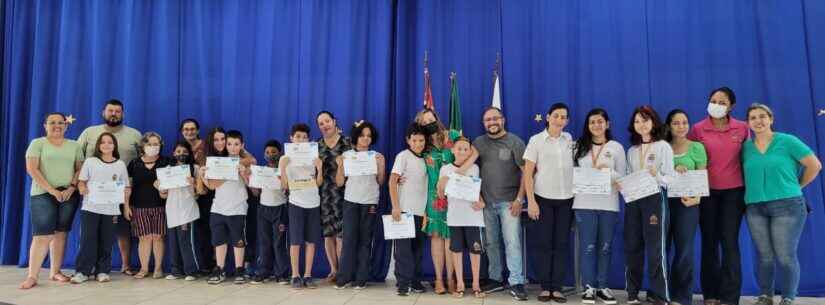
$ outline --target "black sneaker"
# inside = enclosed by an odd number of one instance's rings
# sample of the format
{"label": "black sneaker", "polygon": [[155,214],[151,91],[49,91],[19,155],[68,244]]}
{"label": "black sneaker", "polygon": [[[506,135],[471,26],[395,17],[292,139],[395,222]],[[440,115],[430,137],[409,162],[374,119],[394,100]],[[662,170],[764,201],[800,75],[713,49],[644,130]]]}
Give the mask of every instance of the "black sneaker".
{"label": "black sneaker", "polygon": [[290,279],[288,278],[283,278],[278,277],[275,281],[280,285],[290,285]]}
{"label": "black sneaker", "polygon": [[296,289],[303,289],[304,287],[302,279],[299,277],[293,277],[291,280],[291,288]]}
{"label": "black sneaker", "polygon": [[303,279],[303,283],[304,287],[311,289],[315,289],[318,287],[316,283],[315,284],[312,277],[304,277]]}
{"label": "black sneaker", "polygon": [[617,301],[611,290],[608,288],[604,288],[596,291],[596,298],[606,304],[611,305],[617,304]]}
{"label": "black sneaker", "polygon": [[247,281],[247,276],[243,267],[238,267],[240,268],[236,268],[234,282],[236,284],[245,284]]}
{"label": "black sneaker", "polygon": [[226,278],[226,273],[221,270],[220,268],[216,267],[210,275],[207,281],[208,284],[216,285],[222,283]]}
{"label": "black sneaker", "polygon": [[367,285],[366,282],[356,282],[353,287],[354,290],[361,290],[365,289]]}
{"label": "black sneaker", "polygon": [[350,283],[338,284],[336,281],[336,284],[334,286],[335,289],[340,290],[347,289],[345,288],[349,287]]}
{"label": "black sneaker", "polygon": [[486,284],[482,287],[481,288],[484,293],[488,294],[504,290],[505,288],[503,283],[498,281],[492,280],[488,280]]}
{"label": "black sneaker", "polygon": [[410,288],[412,292],[418,293],[422,293],[426,292],[426,289],[420,281],[415,281],[411,283]]}
{"label": "black sneaker", "polygon": [[511,285],[509,291],[510,295],[516,300],[520,301],[524,301],[528,300],[528,296],[525,289],[523,284],[517,284],[515,285]]}
{"label": "black sneaker", "polygon": [[[251,284],[262,284],[270,280],[268,279],[270,278],[260,275],[256,275],[252,277],[250,281]],[[277,282],[277,279],[276,280]]]}
{"label": "black sneaker", "polygon": [[397,295],[400,296],[409,296],[410,292],[411,294],[411,289],[409,286],[405,285],[399,285],[398,289],[397,290]]}
{"label": "black sneaker", "polygon": [[587,286],[587,287],[581,298],[583,304],[595,304],[596,302],[596,289],[593,288],[589,286]]}
{"label": "black sneaker", "polygon": [[641,304],[641,302],[638,296],[638,295],[629,294],[628,297],[627,304],[630,305],[636,305]]}

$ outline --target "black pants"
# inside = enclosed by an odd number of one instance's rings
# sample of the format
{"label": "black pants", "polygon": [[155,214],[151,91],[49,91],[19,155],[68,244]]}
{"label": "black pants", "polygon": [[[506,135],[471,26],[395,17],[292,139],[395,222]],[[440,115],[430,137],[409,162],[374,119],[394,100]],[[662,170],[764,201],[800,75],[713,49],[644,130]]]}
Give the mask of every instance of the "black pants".
{"label": "black pants", "polygon": [[700,228],[702,240],[701,277],[701,287],[705,299],[716,299],[725,304],[738,304],[741,292],[741,285],[742,279],[741,270],[740,251],[738,242],[741,223],[745,211],[744,194],[744,187],[725,190],[710,190],[710,197],[704,198],[700,208]]}
{"label": "black pants", "polygon": [[394,248],[393,252],[395,263],[395,274],[397,281],[399,287],[409,287],[413,282],[421,280],[421,269],[422,261],[425,245],[426,237],[425,233],[420,230],[422,226],[423,220],[423,216],[414,216],[415,228],[416,233],[415,238],[407,239],[397,239],[393,241]]}
{"label": "black pants", "polygon": [[96,274],[111,272],[111,253],[113,244],[115,240],[115,231],[118,215],[104,215],[82,210],[80,213],[81,225],[81,233],[79,253],[76,259],[76,272],[89,276]]}
{"label": "black pants", "polygon": [[343,205],[343,221],[342,228],[343,240],[341,260],[339,264],[339,271],[336,277],[336,282],[340,287],[353,280],[358,284],[362,284],[368,281],[370,273],[370,259],[372,247],[373,237],[377,215],[376,214],[377,205],[373,204],[362,204],[345,201]]}
{"label": "black pants", "polygon": [[668,224],[669,216],[667,199],[663,191],[627,204],[625,211],[624,243],[626,264],[626,289],[629,296],[638,296],[643,280],[645,257],[647,257],[650,288],[648,294],[665,301],[670,301],[669,287],[666,263],[666,239],[668,232]]}
{"label": "black pants", "polygon": [[290,273],[290,258],[288,254],[288,214],[287,203],[279,206],[271,206],[259,205],[257,212],[257,274],[264,277],[274,275],[279,278],[288,278]]}
{"label": "black pants", "polygon": [[669,251],[672,255],[670,278],[670,285],[671,299],[682,304],[691,304],[693,298],[694,266],[695,248],[694,243],[699,220],[699,206],[695,206],[687,207],[681,202],[681,198],[669,198],[670,218],[668,239]]}
{"label": "black pants", "polygon": [[200,218],[196,220],[194,225],[199,234],[196,235],[195,244],[198,255],[201,260],[199,264],[201,271],[211,271],[216,265],[215,255],[211,240],[211,235],[210,220],[212,201],[214,198],[214,192],[211,192],[206,195],[199,196],[197,200],[200,216]]}
{"label": "black pants", "polygon": [[567,270],[571,264],[570,255],[570,246],[571,224],[573,216],[572,207],[573,199],[557,200],[548,199],[535,195],[539,207],[540,215],[538,220],[529,220],[526,224],[526,238],[528,252],[532,258],[537,278],[543,290],[548,291],[561,291]]}
{"label": "black pants", "polygon": [[195,244],[196,235],[200,234],[193,221],[167,230],[167,240],[170,253],[169,254],[171,269],[171,273],[175,275],[195,275],[200,269],[197,251]]}

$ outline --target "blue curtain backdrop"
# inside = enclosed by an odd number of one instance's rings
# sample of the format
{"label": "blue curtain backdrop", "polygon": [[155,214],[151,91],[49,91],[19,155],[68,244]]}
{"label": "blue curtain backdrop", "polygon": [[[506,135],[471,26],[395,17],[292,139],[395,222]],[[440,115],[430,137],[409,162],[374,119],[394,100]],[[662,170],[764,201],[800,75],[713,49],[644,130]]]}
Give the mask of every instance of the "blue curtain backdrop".
{"label": "blue curtain backdrop", "polygon": [[[391,160],[405,146],[402,132],[422,103],[424,51],[428,49],[436,107],[443,118],[448,118],[449,73],[455,71],[459,78],[465,135],[481,135],[480,114],[491,98],[492,69],[498,53],[502,59],[503,108],[508,120],[508,129],[526,140],[544,126],[532,119],[554,102],[565,101],[571,106],[570,132],[579,135],[585,113],[594,106],[607,108],[615,135],[626,145],[629,111],[638,104],[652,104],[662,115],[676,107],[687,109],[694,122],[704,117],[708,91],[723,84],[735,89],[739,101],[733,115],[741,119],[748,104],[759,100],[775,107],[777,130],[796,134],[820,154],[825,150],[825,118],[817,118],[814,112],[825,107],[825,2],[815,0],[767,1],[534,0],[434,1],[8,1],[2,2],[2,131],[0,145],[0,264],[26,265],[31,232],[28,207],[29,178],[25,174],[23,153],[30,140],[42,135],[42,116],[49,111],[63,111],[79,118],[66,134],[73,139],[87,126],[100,123],[100,110],[104,100],[114,97],[126,102],[126,123],[142,131],[156,130],[169,142],[177,138],[177,123],[188,116],[200,119],[203,132],[214,125],[243,131],[247,137],[247,148],[261,158],[263,142],[272,137],[286,142],[288,129],[295,122],[313,123],[317,111],[332,110],[346,133],[354,120],[373,120],[383,135],[376,148]],[[807,221],[799,252],[803,271],[800,292],[806,295],[825,295],[825,265],[819,232],[825,229],[824,181],[820,178],[804,191],[815,211]],[[757,293],[753,267],[755,258],[747,227],[743,225],[741,235],[744,293]],[[389,264],[389,247],[378,230],[373,255],[373,278],[384,278]],[[621,234],[617,234],[610,282],[612,287],[623,288]],[[78,224],[74,226],[67,253],[67,265],[72,265],[76,255]],[[328,269],[322,249],[318,249],[316,275],[325,275]]]}

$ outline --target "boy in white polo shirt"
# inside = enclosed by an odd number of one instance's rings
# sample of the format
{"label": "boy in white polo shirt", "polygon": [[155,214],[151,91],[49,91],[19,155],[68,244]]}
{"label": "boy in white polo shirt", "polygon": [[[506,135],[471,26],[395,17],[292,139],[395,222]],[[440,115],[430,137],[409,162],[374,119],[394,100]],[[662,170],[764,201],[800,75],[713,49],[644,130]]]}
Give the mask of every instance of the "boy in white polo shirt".
{"label": "boy in white polo shirt", "polygon": [[[260,193],[260,205],[257,212],[257,271],[250,283],[254,284],[263,283],[272,275],[279,284],[288,284],[288,273],[290,268],[289,256],[287,250],[287,229],[288,225],[287,198],[283,189],[253,189],[253,193]],[[273,139],[266,142],[264,151],[266,166],[276,168],[282,155],[282,144]],[[281,184],[280,177],[276,176],[277,183]]]}
{"label": "boy in white polo shirt", "polygon": [[[427,185],[426,166],[422,155],[426,142],[426,134],[422,127],[412,123],[406,130],[406,140],[409,148],[401,152],[396,156],[391,172],[389,190],[392,206],[392,216],[395,221],[399,221],[402,212],[414,214],[416,238],[408,239],[397,239],[393,241],[395,265],[395,275],[398,282],[397,295],[402,296],[408,296],[411,290],[411,285],[415,282],[419,281],[421,273],[421,262],[423,254],[426,236],[421,229],[427,201]],[[402,176],[404,180],[403,185],[398,184]]]}

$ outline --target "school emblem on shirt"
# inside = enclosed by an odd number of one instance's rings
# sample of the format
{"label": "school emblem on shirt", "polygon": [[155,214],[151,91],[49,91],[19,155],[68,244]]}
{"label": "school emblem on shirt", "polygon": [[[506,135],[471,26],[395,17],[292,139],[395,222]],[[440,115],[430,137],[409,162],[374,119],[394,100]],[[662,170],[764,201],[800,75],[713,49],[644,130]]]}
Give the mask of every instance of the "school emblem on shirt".
{"label": "school emblem on shirt", "polygon": [[654,214],[655,215],[651,215],[649,219],[649,224],[652,225],[657,225],[659,224],[659,220],[657,216]]}
{"label": "school emblem on shirt", "polygon": [[655,154],[652,153],[648,155],[647,160],[647,161],[653,163],[651,162],[655,161]]}
{"label": "school emblem on shirt", "polygon": [[116,181],[117,179],[117,174],[113,174],[112,177],[112,181]]}
{"label": "school emblem on shirt", "polygon": [[610,151],[605,151],[603,154],[604,157],[608,159],[612,158],[612,155]]}

